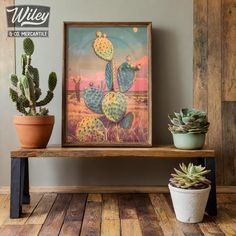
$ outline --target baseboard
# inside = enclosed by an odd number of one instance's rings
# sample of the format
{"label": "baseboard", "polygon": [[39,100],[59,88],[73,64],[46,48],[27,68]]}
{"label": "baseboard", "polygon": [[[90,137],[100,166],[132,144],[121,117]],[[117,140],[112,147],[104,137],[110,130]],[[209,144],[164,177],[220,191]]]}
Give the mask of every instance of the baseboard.
{"label": "baseboard", "polygon": [[[35,186],[30,188],[30,192],[48,192],[67,193],[168,193],[169,191],[167,187],[165,186]],[[236,193],[236,186],[217,186],[217,193]],[[7,194],[11,191],[10,190],[9,186],[2,186],[4,187],[0,187],[0,194]]]}

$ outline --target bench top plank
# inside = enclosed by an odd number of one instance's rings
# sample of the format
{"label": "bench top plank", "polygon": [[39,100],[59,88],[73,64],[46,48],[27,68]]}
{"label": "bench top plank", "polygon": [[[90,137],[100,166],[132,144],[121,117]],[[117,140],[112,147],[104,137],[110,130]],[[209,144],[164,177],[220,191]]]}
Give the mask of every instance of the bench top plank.
{"label": "bench top plank", "polygon": [[46,148],[40,149],[28,149],[18,148],[11,151],[11,157],[21,158],[42,157],[76,157],[93,158],[124,157],[142,157],[165,158],[186,158],[209,157],[215,157],[215,151],[210,149],[192,150],[183,150],[177,149],[173,146],[166,146],[168,145],[163,146],[143,147],[138,148],[136,147],[102,147],[62,147],[59,145],[51,145]]}

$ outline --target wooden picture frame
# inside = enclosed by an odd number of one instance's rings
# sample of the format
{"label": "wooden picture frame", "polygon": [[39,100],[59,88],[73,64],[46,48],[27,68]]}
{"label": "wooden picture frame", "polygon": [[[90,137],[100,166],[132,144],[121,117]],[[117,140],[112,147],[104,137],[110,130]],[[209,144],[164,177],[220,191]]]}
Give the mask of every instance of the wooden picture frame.
{"label": "wooden picture frame", "polygon": [[152,26],[151,22],[64,22],[64,63],[62,94],[62,146],[152,146],[152,104],[151,45],[151,32]]}

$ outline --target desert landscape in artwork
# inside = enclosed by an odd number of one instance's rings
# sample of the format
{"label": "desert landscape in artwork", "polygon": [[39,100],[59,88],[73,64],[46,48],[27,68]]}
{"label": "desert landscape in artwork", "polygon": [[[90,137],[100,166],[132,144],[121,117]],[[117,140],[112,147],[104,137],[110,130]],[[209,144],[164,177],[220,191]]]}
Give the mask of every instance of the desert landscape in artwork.
{"label": "desert landscape in artwork", "polygon": [[134,145],[144,145],[149,144],[149,105],[149,70],[148,37],[147,26],[75,26],[69,26],[67,32],[67,41],[66,48],[67,52],[66,85],[66,143],[73,145]]}

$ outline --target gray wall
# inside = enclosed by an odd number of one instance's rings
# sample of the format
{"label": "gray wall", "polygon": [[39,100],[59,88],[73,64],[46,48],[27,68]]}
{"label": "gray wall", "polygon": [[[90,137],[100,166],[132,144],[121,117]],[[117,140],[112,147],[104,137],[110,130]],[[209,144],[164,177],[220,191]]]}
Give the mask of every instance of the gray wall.
{"label": "gray wall", "polygon": [[[16,0],[16,4],[34,4],[49,5],[51,9],[49,32],[50,36],[46,39],[42,38],[35,39],[36,50],[32,61],[40,70],[42,88],[46,90],[48,72],[57,71],[59,81],[54,100],[49,106],[50,112],[56,116],[56,122],[50,143],[60,143],[61,131],[61,92],[62,70],[63,21],[153,21],[153,27],[153,143],[165,144],[171,142],[171,137],[167,129],[167,114],[182,107],[192,106],[192,81],[193,21],[192,0],[148,0],[144,1],[138,0],[62,0]],[[67,159],[43,159],[30,160],[30,178],[32,186],[85,185],[141,185],[166,184],[171,170],[177,161],[166,160],[117,158],[109,159]],[[9,185],[9,174],[10,166],[9,153],[10,149],[19,145],[12,122],[12,117],[16,112],[13,105],[8,98],[7,90],[8,84],[7,78],[0,78],[0,104],[1,108],[0,137],[0,186]],[[19,72],[20,55],[22,50],[22,39],[17,39],[16,46],[16,55],[17,71]]]}

